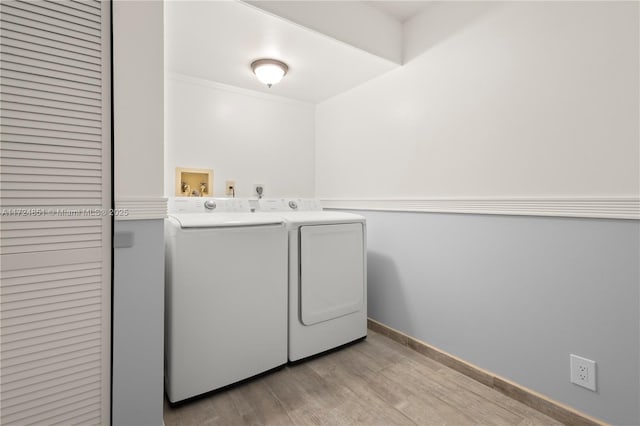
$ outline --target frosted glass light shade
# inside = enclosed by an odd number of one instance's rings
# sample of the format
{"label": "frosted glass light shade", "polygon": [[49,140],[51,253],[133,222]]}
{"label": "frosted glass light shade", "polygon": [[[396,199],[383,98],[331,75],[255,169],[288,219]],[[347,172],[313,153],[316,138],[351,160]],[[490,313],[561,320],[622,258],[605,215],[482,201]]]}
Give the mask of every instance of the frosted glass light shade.
{"label": "frosted glass light shade", "polygon": [[251,68],[258,79],[269,87],[279,82],[286,74],[288,70],[288,66],[284,63],[280,61],[272,59],[262,59],[254,61],[251,65]]}

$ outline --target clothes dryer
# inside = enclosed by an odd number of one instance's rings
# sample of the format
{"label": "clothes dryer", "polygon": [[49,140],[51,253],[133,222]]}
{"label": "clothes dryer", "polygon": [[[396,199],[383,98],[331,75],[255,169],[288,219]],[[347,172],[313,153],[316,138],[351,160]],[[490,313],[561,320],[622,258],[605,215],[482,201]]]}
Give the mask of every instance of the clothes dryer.
{"label": "clothes dryer", "polygon": [[366,337],[367,329],[366,246],[366,218],[356,214],[323,210],[317,200],[301,199],[262,199],[259,203],[259,210],[284,218],[288,231],[289,253],[288,361],[297,361]]}

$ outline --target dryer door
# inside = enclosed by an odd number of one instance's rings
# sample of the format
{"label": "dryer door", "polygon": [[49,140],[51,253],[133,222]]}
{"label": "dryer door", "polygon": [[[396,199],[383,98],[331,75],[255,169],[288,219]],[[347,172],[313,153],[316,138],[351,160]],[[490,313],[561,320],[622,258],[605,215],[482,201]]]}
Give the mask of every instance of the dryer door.
{"label": "dryer door", "polygon": [[359,311],[363,308],[365,284],[364,263],[364,245],[363,226],[360,222],[349,224],[317,225],[301,226],[300,231],[300,320],[305,325],[311,325]]}

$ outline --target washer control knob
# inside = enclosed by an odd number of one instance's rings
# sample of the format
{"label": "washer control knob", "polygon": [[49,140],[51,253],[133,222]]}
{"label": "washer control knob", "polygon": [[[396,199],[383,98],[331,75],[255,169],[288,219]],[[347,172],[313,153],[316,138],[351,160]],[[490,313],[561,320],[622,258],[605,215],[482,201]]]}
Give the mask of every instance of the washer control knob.
{"label": "washer control knob", "polygon": [[288,204],[291,209],[296,210],[298,209],[298,205],[297,202],[292,200],[291,202],[290,200]]}
{"label": "washer control knob", "polygon": [[215,201],[210,200],[206,200],[204,204],[205,209],[209,210],[213,210],[216,208],[216,204]]}

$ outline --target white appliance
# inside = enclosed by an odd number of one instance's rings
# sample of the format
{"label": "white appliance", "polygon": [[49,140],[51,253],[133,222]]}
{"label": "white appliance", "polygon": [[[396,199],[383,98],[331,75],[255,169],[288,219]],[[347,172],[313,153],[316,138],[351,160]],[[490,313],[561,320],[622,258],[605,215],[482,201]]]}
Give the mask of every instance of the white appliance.
{"label": "white appliance", "polygon": [[365,218],[359,215],[341,212],[323,211],[317,200],[299,199],[262,199],[259,203],[259,210],[283,217],[287,225],[289,236],[289,315],[288,360],[295,361],[335,348],[367,336],[366,244],[366,227]]}
{"label": "white appliance", "polygon": [[167,395],[172,403],[223,387],[285,364],[287,359],[287,232],[282,218],[271,214],[251,213],[248,199],[176,198],[169,201],[169,216],[165,222],[166,266],[165,382]]}

